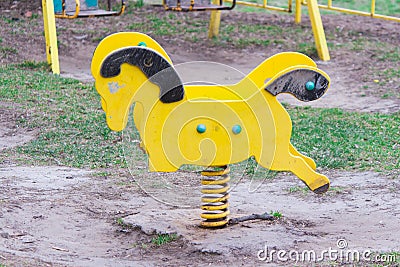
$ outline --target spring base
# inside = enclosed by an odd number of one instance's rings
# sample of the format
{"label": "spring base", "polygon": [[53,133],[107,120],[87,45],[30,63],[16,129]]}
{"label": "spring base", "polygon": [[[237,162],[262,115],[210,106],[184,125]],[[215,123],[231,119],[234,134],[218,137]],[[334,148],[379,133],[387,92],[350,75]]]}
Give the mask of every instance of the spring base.
{"label": "spring base", "polygon": [[200,216],[204,219],[201,223],[201,226],[207,228],[218,228],[226,226],[228,224],[229,206],[228,202],[229,196],[229,187],[228,183],[230,180],[229,174],[230,170],[228,166],[223,166],[221,170],[208,170],[201,172],[202,176],[202,187],[201,191],[203,195],[202,200],[202,204],[201,208],[204,212]]}

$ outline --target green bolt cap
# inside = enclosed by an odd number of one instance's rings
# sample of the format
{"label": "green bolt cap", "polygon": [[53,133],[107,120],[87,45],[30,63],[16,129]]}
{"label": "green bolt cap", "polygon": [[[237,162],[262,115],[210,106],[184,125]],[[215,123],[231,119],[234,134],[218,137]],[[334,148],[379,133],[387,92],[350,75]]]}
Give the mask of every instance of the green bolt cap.
{"label": "green bolt cap", "polygon": [[147,47],[147,44],[144,42],[139,42],[138,45],[139,46]]}
{"label": "green bolt cap", "polygon": [[204,133],[206,130],[206,126],[203,124],[198,124],[196,129],[198,133]]}
{"label": "green bolt cap", "polygon": [[305,84],[306,89],[310,91],[311,91],[315,89],[315,84],[313,83],[315,82],[309,81]]}
{"label": "green bolt cap", "polygon": [[242,130],[241,126],[239,125],[234,125],[232,128],[232,132],[235,134],[239,134]]}

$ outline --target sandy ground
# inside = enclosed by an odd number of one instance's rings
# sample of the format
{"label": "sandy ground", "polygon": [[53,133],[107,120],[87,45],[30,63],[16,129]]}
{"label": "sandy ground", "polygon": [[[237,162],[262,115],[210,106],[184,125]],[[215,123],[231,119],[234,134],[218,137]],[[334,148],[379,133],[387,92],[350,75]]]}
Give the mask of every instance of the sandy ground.
{"label": "sandy ground", "polygon": [[[318,256],[323,250],[388,252],[400,250],[400,202],[399,197],[400,181],[374,172],[351,172],[331,170],[319,170],[331,179],[333,189],[324,195],[316,195],[306,190],[301,182],[293,175],[284,173],[271,180],[266,180],[256,191],[250,190],[261,181],[244,180],[233,184],[230,201],[232,218],[257,213],[280,211],[284,217],[273,221],[250,221],[217,230],[208,230],[198,227],[200,210],[196,208],[182,208],[166,205],[145,194],[136,184],[140,176],[133,176],[126,170],[85,170],[56,166],[17,166],[12,162],[0,162],[0,265],[15,266],[256,266],[266,262],[271,258],[263,259],[266,251],[293,251],[315,250]],[[331,76],[332,82],[331,90],[320,100],[311,104],[318,107],[338,107],[348,110],[367,112],[395,112],[399,110],[400,102],[398,98],[383,99],[372,94],[361,97],[359,91],[349,90],[357,81],[351,82],[362,64],[350,64],[344,60],[333,60],[329,62],[318,62],[319,66]],[[228,57],[222,50],[219,54],[203,53],[177,48],[165,41],[165,47],[176,64],[205,60],[226,64],[235,69],[228,71],[229,67],[220,65],[220,71],[210,70],[210,65],[199,63],[184,64],[177,67],[184,79],[193,72],[211,82],[223,78],[235,82],[266,58],[265,52],[251,53],[235,50],[235,57]],[[0,103],[0,154],[8,148],[20,145],[35,138],[36,132],[18,128],[16,121],[22,114],[16,105],[10,112],[9,103]],[[90,60],[96,44],[88,42],[76,42],[80,48],[73,58],[70,53],[60,52],[61,75],[88,82],[93,82],[90,72]],[[176,234],[178,239],[161,247],[150,242],[155,234]],[[193,187],[193,196],[187,191],[188,202],[193,203],[200,201],[197,187]],[[293,266],[294,261],[280,262],[275,255],[270,266],[284,265]],[[345,258],[336,260],[336,264],[350,265],[354,262]],[[194,181],[199,181],[199,174],[186,173],[176,175],[187,175]],[[297,105],[303,104],[285,96],[282,101]],[[30,55],[34,60],[44,60],[44,53]],[[327,266],[333,264],[325,254],[325,261],[320,265]],[[311,262],[306,261],[297,265],[311,266]],[[33,47],[42,48],[42,43],[36,42]],[[369,263],[364,259],[360,266],[364,266]],[[398,32],[393,35],[397,39]]]}
{"label": "sandy ground", "polygon": [[[331,177],[334,190],[320,197],[306,191],[291,192],[291,188],[302,186],[293,175],[282,175],[267,181],[255,192],[249,193],[249,182],[238,183],[231,192],[231,217],[235,217],[278,210],[283,212],[284,217],[275,221],[250,221],[217,230],[208,230],[198,227],[200,209],[174,208],[147,197],[133,184],[132,179],[126,172],[112,177],[97,177],[90,171],[55,166],[39,167],[8,166],[0,169],[1,184],[0,237],[0,254],[3,262],[10,265],[31,264],[40,266],[44,263],[59,266],[173,266],[206,265],[210,262],[215,262],[219,265],[239,265],[252,266],[260,262],[258,254],[260,250],[294,250],[300,253],[305,250],[315,250],[318,256],[325,249],[338,249],[337,240],[346,240],[347,245],[342,251],[398,251],[400,214],[399,195],[400,182],[369,172],[358,173],[333,171],[326,173]],[[177,234],[178,240],[168,245],[158,247],[150,243],[152,235],[166,233]],[[125,226],[116,224],[117,218],[121,218]],[[284,264],[275,259],[275,264]],[[129,183],[129,187],[120,184]]]}

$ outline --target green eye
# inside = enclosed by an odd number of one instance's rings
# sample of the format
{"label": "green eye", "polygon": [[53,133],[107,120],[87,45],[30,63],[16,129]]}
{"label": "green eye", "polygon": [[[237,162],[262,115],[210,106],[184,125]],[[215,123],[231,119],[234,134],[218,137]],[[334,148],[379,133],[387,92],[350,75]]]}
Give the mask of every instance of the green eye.
{"label": "green eye", "polygon": [[309,81],[305,84],[306,89],[310,91],[311,91],[315,89],[315,84],[313,83],[315,82]]}

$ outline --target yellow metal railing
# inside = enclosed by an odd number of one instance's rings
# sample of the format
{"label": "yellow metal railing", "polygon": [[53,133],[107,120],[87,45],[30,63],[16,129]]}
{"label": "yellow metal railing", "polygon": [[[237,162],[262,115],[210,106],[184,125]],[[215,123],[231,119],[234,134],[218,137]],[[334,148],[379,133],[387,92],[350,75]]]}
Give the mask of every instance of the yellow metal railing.
{"label": "yellow metal railing", "polygon": [[[356,10],[334,6],[332,4],[332,0],[327,0],[327,5],[319,4],[317,0],[295,0],[295,23],[301,23],[301,6],[307,6],[313,31],[314,38],[318,54],[321,59],[326,61],[330,59],[320,13],[318,9],[323,9],[356,15],[367,16],[374,18],[400,22],[400,17],[378,14],[376,12],[376,0],[371,0],[370,12]],[[292,11],[292,4],[293,0],[288,0],[287,7],[279,7],[268,4],[268,0],[263,0],[262,4],[258,3],[242,1],[238,0],[235,4],[240,5],[261,8],[270,10],[291,13]],[[219,18],[210,20],[210,25],[209,38],[219,35],[217,29],[219,26]],[[224,0],[227,2],[232,2],[232,0]],[[211,31],[212,28],[215,31]]]}
{"label": "yellow metal railing", "polygon": [[[279,7],[271,5],[268,5],[268,0],[263,0],[263,4],[250,2],[242,1],[236,1],[236,4],[239,5],[248,6],[252,7],[261,8],[269,10],[285,12],[290,13],[292,12],[292,0],[288,0],[288,4],[286,9],[286,7]],[[225,0],[225,2],[232,2],[232,0]]]}
{"label": "yellow metal railing", "polygon": [[53,74],[60,74],[60,69],[58,55],[57,37],[54,11],[54,7],[53,0],[42,0],[42,5],[44,25],[45,38],[46,42],[46,46],[47,62],[51,66]]}
{"label": "yellow metal railing", "polygon": [[[312,27],[317,51],[319,56],[322,60],[326,61],[330,60],[329,52],[326,41],[323,27],[318,6],[317,0],[308,0],[308,2],[304,2],[305,5],[307,5],[310,16],[311,23]],[[287,8],[268,5],[268,0],[263,0],[263,4],[241,1],[236,1],[236,5],[241,5],[253,7],[266,9],[276,11],[291,13],[293,4],[292,5],[293,0],[288,0]],[[298,24],[301,20],[301,11],[302,1],[306,0],[296,0],[295,20]],[[219,27],[219,22],[211,19],[210,22],[209,38],[218,35],[211,32],[212,26]],[[227,3],[233,0],[225,0]]]}
{"label": "yellow metal railing", "polygon": [[[332,5],[332,0],[328,0],[326,5],[320,4],[317,6],[321,9],[340,12],[345,13],[356,15],[366,16],[379,19],[389,20],[393,21],[400,22],[400,17],[391,16],[378,14],[375,12],[376,2],[375,0],[371,0],[370,11],[371,12],[368,12],[339,7],[335,6]],[[307,5],[307,4],[306,0],[301,0],[301,4],[303,5]],[[296,13],[296,22],[299,22],[298,19],[301,15],[297,14],[297,10]]]}

